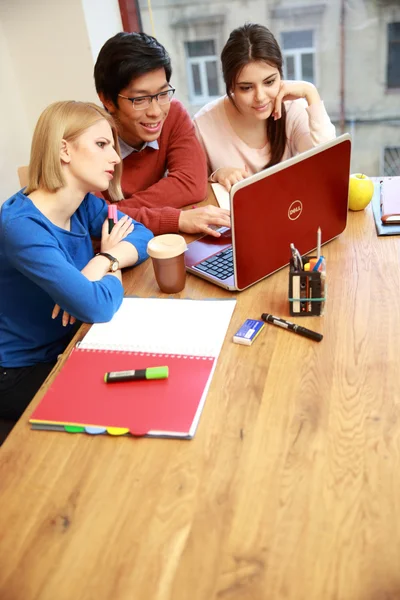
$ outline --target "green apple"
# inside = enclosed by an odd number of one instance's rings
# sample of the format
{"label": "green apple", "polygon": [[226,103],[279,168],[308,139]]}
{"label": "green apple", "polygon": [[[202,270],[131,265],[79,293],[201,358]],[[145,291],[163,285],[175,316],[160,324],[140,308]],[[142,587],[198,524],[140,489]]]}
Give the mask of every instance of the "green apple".
{"label": "green apple", "polygon": [[368,205],[372,198],[374,193],[374,182],[364,174],[360,173],[350,174],[349,191],[349,209],[354,211],[363,210]]}

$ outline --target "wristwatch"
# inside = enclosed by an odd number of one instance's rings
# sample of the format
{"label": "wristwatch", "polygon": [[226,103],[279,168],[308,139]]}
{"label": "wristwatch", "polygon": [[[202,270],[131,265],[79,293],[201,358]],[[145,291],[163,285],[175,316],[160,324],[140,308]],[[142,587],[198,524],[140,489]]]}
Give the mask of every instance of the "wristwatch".
{"label": "wristwatch", "polygon": [[110,272],[116,272],[119,268],[119,261],[114,257],[108,253],[104,252],[100,252],[95,255],[96,256],[104,256],[110,260],[110,264],[109,269]]}

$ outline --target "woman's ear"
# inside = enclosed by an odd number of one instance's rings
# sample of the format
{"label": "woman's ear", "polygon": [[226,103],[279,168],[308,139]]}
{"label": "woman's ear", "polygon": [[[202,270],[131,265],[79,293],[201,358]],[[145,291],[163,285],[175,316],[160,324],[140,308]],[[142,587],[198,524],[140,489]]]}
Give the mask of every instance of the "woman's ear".
{"label": "woman's ear", "polygon": [[61,142],[60,153],[60,157],[61,161],[67,164],[69,164],[71,160],[70,147],[68,143],[65,139],[62,139]]}

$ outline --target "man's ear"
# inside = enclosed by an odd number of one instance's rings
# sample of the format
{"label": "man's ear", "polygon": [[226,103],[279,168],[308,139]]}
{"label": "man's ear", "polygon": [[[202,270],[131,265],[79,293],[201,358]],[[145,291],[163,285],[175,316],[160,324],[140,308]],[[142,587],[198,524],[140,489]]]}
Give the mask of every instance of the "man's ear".
{"label": "man's ear", "polygon": [[99,92],[98,95],[100,100],[110,114],[114,114],[116,109],[116,108],[113,102],[107,98],[106,98],[102,92]]}
{"label": "man's ear", "polygon": [[61,161],[67,164],[69,164],[71,160],[70,147],[68,143],[65,139],[61,139],[60,153],[60,157]]}

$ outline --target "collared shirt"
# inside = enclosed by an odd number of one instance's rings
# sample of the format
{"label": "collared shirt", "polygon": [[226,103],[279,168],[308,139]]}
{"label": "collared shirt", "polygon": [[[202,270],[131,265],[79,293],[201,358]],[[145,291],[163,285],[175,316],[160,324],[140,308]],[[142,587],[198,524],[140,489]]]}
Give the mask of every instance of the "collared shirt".
{"label": "collared shirt", "polygon": [[159,150],[158,139],[150,142],[144,142],[141,148],[137,149],[132,147],[125,142],[119,137],[119,142],[121,154],[121,158],[124,159],[128,156],[134,152],[140,152],[146,148],[147,146],[155,150]]}

